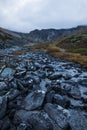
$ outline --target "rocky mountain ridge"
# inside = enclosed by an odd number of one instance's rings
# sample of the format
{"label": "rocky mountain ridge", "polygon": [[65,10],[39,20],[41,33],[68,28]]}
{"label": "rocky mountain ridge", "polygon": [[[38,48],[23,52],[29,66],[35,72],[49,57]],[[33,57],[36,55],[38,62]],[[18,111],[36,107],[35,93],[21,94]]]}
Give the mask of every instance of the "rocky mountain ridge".
{"label": "rocky mountain ridge", "polygon": [[36,42],[45,42],[53,40],[57,38],[61,38],[60,37],[69,35],[75,32],[75,31],[79,31],[83,29],[83,30],[86,29],[87,29],[87,26],[77,26],[76,28],[64,29],[44,29],[40,30],[36,29],[36,30],[30,32],[28,36],[29,38],[30,39],[35,41]]}
{"label": "rocky mountain ridge", "polygon": [[41,42],[41,43],[44,42],[50,41],[56,39],[56,38],[64,36],[69,35],[76,31],[80,31],[80,30],[82,31],[86,29],[87,29],[87,26],[77,26],[79,27],[68,29],[48,29],[36,30],[32,31],[29,33],[20,33],[11,31],[1,28],[0,29],[0,49],[6,48],[14,46],[18,45],[16,46],[21,46],[25,44],[29,44]]}

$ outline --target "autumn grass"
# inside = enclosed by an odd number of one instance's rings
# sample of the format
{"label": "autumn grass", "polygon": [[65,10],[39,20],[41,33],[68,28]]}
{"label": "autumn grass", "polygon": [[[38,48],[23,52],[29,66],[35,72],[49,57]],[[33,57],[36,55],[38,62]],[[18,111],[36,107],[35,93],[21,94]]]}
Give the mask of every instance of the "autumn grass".
{"label": "autumn grass", "polygon": [[[62,49],[58,47],[54,46],[49,46],[51,47],[48,47],[46,52],[51,55],[55,57],[56,57],[66,60],[73,62],[78,63],[85,67],[87,67],[87,56],[86,55],[82,55],[79,53],[63,52],[61,51]],[[79,49],[80,51],[82,50],[80,49]],[[77,52],[79,52],[78,50]]]}
{"label": "autumn grass", "polygon": [[79,49],[75,49],[69,50],[69,52],[76,53],[80,53],[82,55],[87,55],[87,48],[77,48]]}
{"label": "autumn grass", "polygon": [[48,53],[52,52],[50,53],[55,52],[60,52],[61,50],[59,47],[50,45],[46,48],[46,52]]}
{"label": "autumn grass", "polygon": [[[61,52],[57,52],[53,51],[55,52],[51,51],[47,54],[51,54],[49,55],[60,58],[66,60],[77,63],[82,65],[82,66],[87,68],[87,56],[83,55],[82,55],[79,53],[73,53],[67,52],[63,52],[59,51]],[[48,51],[47,50],[47,52],[48,52]]]}
{"label": "autumn grass", "polygon": [[[35,50],[41,50],[42,49],[46,51],[46,53],[47,53],[52,56],[60,58],[66,60],[77,63],[82,65],[82,66],[87,68],[87,56],[86,55],[82,55],[79,53],[64,52],[61,51],[62,49],[58,47],[53,45],[54,46],[50,45],[42,44],[44,45],[38,45],[40,46],[37,45],[32,47],[34,51]],[[76,52],[78,52],[77,50]]]}

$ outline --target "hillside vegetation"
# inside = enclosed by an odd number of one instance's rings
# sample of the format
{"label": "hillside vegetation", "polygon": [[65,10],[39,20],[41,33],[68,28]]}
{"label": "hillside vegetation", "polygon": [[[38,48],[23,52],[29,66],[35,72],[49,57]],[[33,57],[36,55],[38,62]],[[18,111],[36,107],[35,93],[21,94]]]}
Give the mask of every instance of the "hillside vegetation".
{"label": "hillside vegetation", "polygon": [[37,45],[32,47],[31,49],[35,50],[39,50],[44,49],[48,54],[56,57],[61,58],[65,60],[68,60],[73,62],[78,63],[85,67],[87,67],[87,29],[81,29],[75,32],[70,35],[64,36],[61,37],[46,43],[41,44],[37,44]]}

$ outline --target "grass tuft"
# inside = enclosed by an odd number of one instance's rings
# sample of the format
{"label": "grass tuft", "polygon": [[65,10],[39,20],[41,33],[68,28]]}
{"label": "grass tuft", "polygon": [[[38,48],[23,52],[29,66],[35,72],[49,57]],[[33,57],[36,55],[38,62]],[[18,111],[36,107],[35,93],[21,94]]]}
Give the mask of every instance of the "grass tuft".
{"label": "grass tuft", "polygon": [[46,52],[49,53],[58,52],[62,51],[61,50],[59,47],[50,45],[46,48]]}

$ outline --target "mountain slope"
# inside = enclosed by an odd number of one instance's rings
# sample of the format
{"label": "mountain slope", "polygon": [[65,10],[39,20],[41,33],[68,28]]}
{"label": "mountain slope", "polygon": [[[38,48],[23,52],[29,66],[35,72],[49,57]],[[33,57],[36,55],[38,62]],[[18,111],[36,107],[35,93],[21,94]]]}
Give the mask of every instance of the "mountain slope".
{"label": "mountain slope", "polygon": [[73,32],[71,34],[59,37],[54,40],[47,42],[47,44],[50,44],[55,45],[68,51],[74,51],[75,49],[78,50],[76,49],[81,49],[82,52],[82,48],[84,52],[86,49],[86,53],[87,51],[86,47],[87,49],[87,27],[85,26],[81,26],[79,27]]}
{"label": "mountain slope", "polygon": [[[74,46],[76,44],[79,45],[77,44],[78,42],[81,46],[82,48],[81,41],[83,39],[83,44],[84,42],[85,44],[87,37],[86,39],[87,33],[87,26],[79,26],[75,28],[65,29],[48,29],[36,30],[32,31],[29,33],[20,33],[11,31],[1,28],[0,29],[0,49],[3,48],[5,48],[10,47],[15,45],[17,46],[21,45],[21,46],[25,44],[40,43],[48,42],[49,44],[49,42],[55,44],[59,43],[58,44],[58,46],[62,47],[67,48],[71,45],[71,42]],[[85,46],[84,44],[82,45]],[[76,43],[74,44],[72,43]],[[83,38],[84,37],[84,40]],[[77,40],[79,41],[76,41]],[[70,44],[67,44],[68,43]],[[71,47],[72,49],[72,46]]]}
{"label": "mountain slope", "polygon": [[59,38],[65,36],[70,35],[76,31],[80,31],[78,30],[84,31],[85,27],[87,30],[87,26],[79,26],[75,28],[65,29],[48,29],[36,30],[32,31],[28,34],[28,38],[34,41],[35,42],[45,42],[53,40],[57,38]]}
{"label": "mountain slope", "polygon": [[26,34],[14,32],[6,29],[0,28],[0,49],[11,47],[16,45],[17,46],[27,44],[31,42],[29,39],[29,38],[26,37]]}

